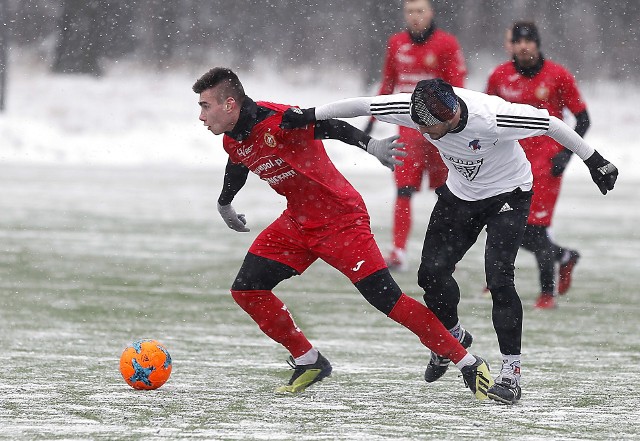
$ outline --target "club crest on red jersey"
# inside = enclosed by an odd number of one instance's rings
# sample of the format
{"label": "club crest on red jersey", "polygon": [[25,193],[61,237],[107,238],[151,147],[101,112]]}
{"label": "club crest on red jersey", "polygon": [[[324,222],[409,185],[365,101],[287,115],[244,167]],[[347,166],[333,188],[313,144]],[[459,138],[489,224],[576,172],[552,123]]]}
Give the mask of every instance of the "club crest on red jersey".
{"label": "club crest on red jersey", "polygon": [[535,93],[536,98],[540,100],[545,101],[548,99],[550,92],[549,88],[543,85],[539,86],[541,87],[536,88]]}
{"label": "club crest on red jersey", "polygon": [[432,53],[429,53],[423,58],[425,66],[432,68],[433,68],[437,65],[438,61],[436,55]]}
{"label": "club crest on red jersey", "polygon": [[273,148],[275,148],[277,144],[277,142],[274,136],[270,133],[265,133],[264,137],[264,141],[267,146]]}

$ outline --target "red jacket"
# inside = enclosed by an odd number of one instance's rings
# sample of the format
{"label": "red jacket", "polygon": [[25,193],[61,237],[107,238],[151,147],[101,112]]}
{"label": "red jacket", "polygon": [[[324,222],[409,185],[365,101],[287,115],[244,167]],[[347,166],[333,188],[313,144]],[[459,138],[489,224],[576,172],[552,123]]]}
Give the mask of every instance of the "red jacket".
{"label": "red jacket", "polygon": [[461,48],[456,38],[451,34],[436,28],[424,43],[418,44],[412,41],[407,30],[393,35],[389,38],[383,71],[382,82],[379,95],[405,92],[411,93],[418,81],[425,79],[441,78],[453,85],[462,88],[467,71]]}
{"label": "red jacket", "polygon": [[[574,114],[580,113],[586,109],[586,105],[582,99],[574,77],[566,68],[559,64],[545,59],[540,71],[532,77],[525,76],[517,71],[513,61],[506,62],[498,66],[490,75],[487,86],[487,93],[499,96],[508,101],[518,103],[528,104],[538,108],[548,109],[550,115],[563,119],[563,109],[566,108]],[[531,161],[535,153],[550,157],[562,149],[561,145],[548,137],[535,137],[519,141]]]}

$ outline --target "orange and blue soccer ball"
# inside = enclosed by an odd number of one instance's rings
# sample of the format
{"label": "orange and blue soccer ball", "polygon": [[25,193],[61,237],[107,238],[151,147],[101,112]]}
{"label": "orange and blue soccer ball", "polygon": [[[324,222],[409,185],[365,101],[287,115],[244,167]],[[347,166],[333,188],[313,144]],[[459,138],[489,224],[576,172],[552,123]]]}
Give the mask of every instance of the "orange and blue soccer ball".
{"label": "orange and blue soccer ball", "polygon": [[169,379],[172,369],[172,362],[171,357],[165,346],[155,340],[148,339],[135,341],[123,351],[120,360],[120,371],[124,379],[129,385],[135,389],[151,390],[159,388]]}

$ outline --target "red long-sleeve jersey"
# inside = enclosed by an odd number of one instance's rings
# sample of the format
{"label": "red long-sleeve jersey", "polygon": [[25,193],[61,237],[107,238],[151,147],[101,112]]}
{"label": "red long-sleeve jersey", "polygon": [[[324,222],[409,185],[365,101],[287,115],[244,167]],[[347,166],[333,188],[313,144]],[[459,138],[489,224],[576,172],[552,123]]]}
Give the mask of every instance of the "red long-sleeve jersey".
{"label": "red long-sleeve jersey", "polygon": [[550,115],[555,116],[562,119],[562,112],[565,107],[575,114],[585,111],[586,106],[577,87],[575,79],[571,73],[561,65],[545,59],[542,68],[537,74],[532,77],[524,76],[517,71],[512,61],[506,62],[498,66],[491,75],[488,81],[487,94],[497,95],[510,102],[528,104],[538,108],[548,109]]}
{"label": "red long-sleeve jersey", "polygon": [[[487,94],[497,95],[510,102],[521,103],[548,110],[549,114],[563,119],[562,111],[565,107],[575,115],[587,109],[579,91],[574,76],[565,68],[559,64],[545,59],[540,71],[532,77],[525,76],[518,72],[512,60],[498,66],[490,75],[487,86]],[[536,137],[520,141],[525,151],[540,144],[541,140]],[[548,155],[552,156],[563,148],[548,137],[544,139],[551,144],[555,144],[555,148],[550,149]]]}
{"label": "red long-sleeve jersey", "polygon": [[366,207],[360,195],[336,168],[327,154],[321,141],[314,139],[314,125],[294,130],[284,130],[279,127],[283,112],[291,106],[267,102],[258,102],[257,105],[274,111],[273,115],[255,124],[246,140],[238,141],[227,135],[223,136],[223,148],[228,154],[232,162],[243,164],[267,183],[278,193],[287,199],[287,211],[301,225],[311,228],[326,224],[330,221],[336,224],[336,217],[352,213],[367,215]]}
{"label": "red long-sleeve jersey", "polygon": [[457,87],[463,87],[467,71],[462,51],[456,38],[451,34],[436,28],[426,41],[420,44],[413,42],[407,30],[393,35],[389,38],[383,71],[383,76],[379,95],[404,92],[411,93],[418,81],[425,79],[440,78]]}
{"label": "red long-sleeve jersey", "polygon": [[[569,71],[559,64],[545,59],[539,72],[530,77],[521,74],[516,68],[513,61],[506,62],[498,66],[490,75],[487,86],[487,93],[499,96],[508,101],[526,104],[539,108],[548,110],[549,114],[562,119],[562,112],[565,107],[575,115],[587,109],[578,90],[575,79]],[[532,225],[550,226],[561,185],[561,178],[551,175],[552,159],[564,147],[548,136],[538,136],[519,141],[531,165],[534,178],[534,192],[529,217],[527,222]]]}

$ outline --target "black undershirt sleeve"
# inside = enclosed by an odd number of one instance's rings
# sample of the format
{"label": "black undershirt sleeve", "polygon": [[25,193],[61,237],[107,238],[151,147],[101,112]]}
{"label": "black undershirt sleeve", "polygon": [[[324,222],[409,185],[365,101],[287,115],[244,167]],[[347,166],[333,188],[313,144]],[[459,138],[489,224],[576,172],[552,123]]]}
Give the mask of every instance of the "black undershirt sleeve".
{"label": "black undershirt sleeve", "polygon": [[230,204],[235,196],[245,184],[250,170],[244,164],[235,164],[229,159],[226,166],[222,190],[218,199],[218,203],[222,206]]}
{"label": "black undershirt sleeve", "polygon": [[333,119],[329,119],[316,122],[314,135],[315,139],[336,139],[348,144],[356,146],[366,151],[367,144],[371,138],[362,131],[351,125],[341,120]]}
{"label": "black undershirt sleeve", "polygon": [[587,110],[585,110],[575,115],[576,121],[575,132],[583,138],[590,126],[590,119]]}

